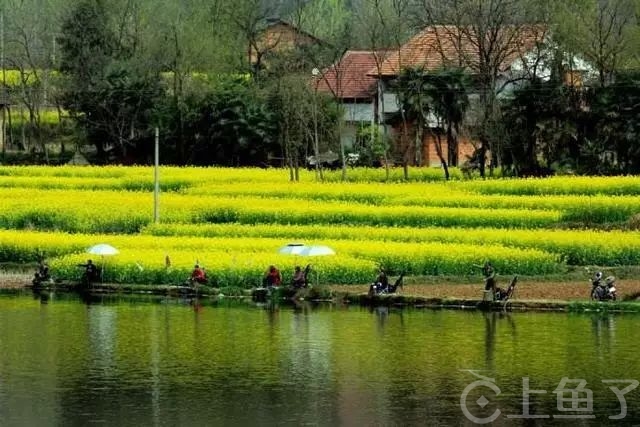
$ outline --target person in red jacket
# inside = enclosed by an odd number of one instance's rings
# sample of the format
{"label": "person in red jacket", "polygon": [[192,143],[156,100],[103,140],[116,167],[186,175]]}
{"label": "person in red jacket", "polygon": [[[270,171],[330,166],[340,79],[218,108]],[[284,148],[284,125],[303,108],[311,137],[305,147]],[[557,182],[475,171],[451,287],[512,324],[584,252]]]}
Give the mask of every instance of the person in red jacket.
{"label": "person in red jacket", "polygon": [[200,268],[199,264],[196,264],[193,271],[192,272],[190,281],[202,284],[206,283],[206,276],[204,270]]}
{"label": "person in red jacket", "polygon": [[268,270],[265,277],[264,282],[267,287],[278,286],[281,284],[282,278],[281,280],[281,275],[279,271],[275,266],[271,265]]}

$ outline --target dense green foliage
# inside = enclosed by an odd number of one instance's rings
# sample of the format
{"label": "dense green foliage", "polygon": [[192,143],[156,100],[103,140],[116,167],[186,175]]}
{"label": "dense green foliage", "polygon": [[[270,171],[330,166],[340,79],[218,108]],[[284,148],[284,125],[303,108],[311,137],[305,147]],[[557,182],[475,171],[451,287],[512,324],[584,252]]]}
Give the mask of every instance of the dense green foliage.
{"label": "dense green foliage", "polygon": [[[330,151],[340,154],[343,170],[339,179],[349,179],[344,152],[349,149],[360,154],[360,165],[378,165],[382,161],[405,165],[420,164],[421,137],[429,133],[435,140],[446,177],[450,167],[467,160],[455,158],[459,134],[475,141],[478,151],[469,164],[485,175],[485,159],[492,175],[499,166],[505,174],[521,176],[566,172],[609,175],[639,172],[638,111],[640,33],[637,26],[640,0],[580,1],[497,0],[490,2],[424,2],[412,0],[363,2],[313,0],[309,2],[266,2],[259,0],[183,0],[179,5],[167,0],[132,2],[121,0],[61,0],[29,1],[7,0],[1,4],[5,38],[1,93],[8,95],[7,142],[2,151],[24,150],[33,153],[32,162],[56,162],[48,156],[51,149],[64,152],[75,146],[92,145],[94,149],[83,149],[93,163],[151,163],[155,127],[160,128],[162,160],[167,164],[288,166],[295,181],[309,156]],[[399,78],[396,85],[402,107],[399,118],[386,117],[387,129],[360,130],[355,147],[344,147],[344,111],[335,105],[340,97],[336,90],[317,92],[318,81],[310,85],[312,69],[329,70],[346,49],[396,49],[420,29],[451,21],[477,33],[485,32],[489,43],[438,70],[411,70],[412,78]],[[533,21],[545,30],[544,42],[532,49],[537,67],[505,85],[500,79],[509,46],[499,40],[520,37],[516,25]],[[304,37],[319,37],[320,42],[284,50],[261,39],[263,32],[277,15],[300,29]],[[495,38],[488,32],[497,28],[515,33]],[[401,123],[404,130],[392,138],[391,125]],[[465,62],[477,56],[484,59],[478,64]],[[5,154],[3,164],[16,158]],[[406,167],[402,178],[412,180]]]}

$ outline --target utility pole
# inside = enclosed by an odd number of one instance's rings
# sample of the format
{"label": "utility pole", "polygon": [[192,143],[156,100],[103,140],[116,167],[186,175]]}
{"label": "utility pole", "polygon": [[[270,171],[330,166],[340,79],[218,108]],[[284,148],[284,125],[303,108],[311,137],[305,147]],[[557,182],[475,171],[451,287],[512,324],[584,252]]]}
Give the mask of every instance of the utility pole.
{"label": "utility pole", "polygon": [[[316,175],[316,180],[323,181],[322,173],[320,167],[320,159],[319,150],[318,133],[317,102],[318,80],[315,81],[315,86],[313,102],[313,110],[314,132],[314,151]],[[316,80],[321,71],[317,68],[312,68],[312,75]]]}
{"label": "utility pole", "polygon": [[154,223],[159,223],[159,129],[157,126],[155,129],[155,139],[154,162]]}

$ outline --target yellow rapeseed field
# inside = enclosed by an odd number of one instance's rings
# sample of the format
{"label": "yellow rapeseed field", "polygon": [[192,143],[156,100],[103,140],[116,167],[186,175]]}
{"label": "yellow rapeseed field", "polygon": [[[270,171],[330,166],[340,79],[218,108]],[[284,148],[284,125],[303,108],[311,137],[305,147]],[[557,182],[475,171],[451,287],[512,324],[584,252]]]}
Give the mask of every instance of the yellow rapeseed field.
{"label": "yellow rapeseed field", "polygon": [[[74,279],[82,273],[77,265],[87,260],[86,248],[97,243],[108,243],[120,249],[120,254],[96,261],[106,263],[106,281],[134,283],[178,283],[185,279],[196,261],[203,265],[216,285],[251,286],[257,284],[268,265],[276,264],[289,275],[295,265],[313,264],[322,283],[365,283],[375,277],[375,269],[382,265],[392,274],[460,276],[479,273],[472,266],[490,258],[501,274],[539,274],[560,273],[569,265],[616,265],[639,264],[640,233],[628,229],[629,220],[640,212],[640,180],[636,177],[558,177],[545,179],[466,181],[460,179],[444,183],[439,169],[411,169],[418,182],[398,183],[398,170],[392,171],[393,182],[384,182],[384,169],[350,169],[351,182],[335,182],[337,175],[328,173],[329,182],[316,182],[314,171],[303,171],[300,183],[289,182],[286,170],[161,167],[160,224],[153,224],[153,169],[146,167],[0,167],[0,262],[32,263],[40,256],[46,256],[56,277]],[[277,254],[278,248],[299,239],[305,243],[330,245],[337,253],[333,256],[307,258]],[[164,265],[167,254],[171,260],[171,267]]]}

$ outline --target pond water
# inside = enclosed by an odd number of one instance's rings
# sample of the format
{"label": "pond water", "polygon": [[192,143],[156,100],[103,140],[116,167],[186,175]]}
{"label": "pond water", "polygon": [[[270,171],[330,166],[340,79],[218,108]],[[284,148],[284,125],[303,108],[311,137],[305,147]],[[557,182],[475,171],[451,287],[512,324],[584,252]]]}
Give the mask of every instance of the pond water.
{"label": "pond water", "polygon": [[[609,384],[601,380],[640,380],[638,354],[640,338],[639,315],[588,315],[379,309],[329,306],[253,306],[247,303],[196,304],[175,299],[106,297],[87,301],[71,295],[53,295],[48,298],[22,294],[4,294],[0,296],[0,425],[36,426],[135,425],[370,425],[471,425],[470,417],[487,418],[497,413],[494,425],[570,424],[599,425],[612,423],[640,424],[640,387],[625,394],[628,414],[620,421],[607,418],[621,413],[619,400],[610,387],[625,388],[632,382]],[[573,399],[569,390],[559,403],[556,388],[579,389],[579,382],[560,384],[563,379],[587,381]],[[528,412],[523,407],[523,391],[527,377],[530,390]],[[525,413],[552,417],[545,419],[508,418]],[[596,416],[584,419],[561,419],[556,416]],[[461,407],[461,396],[467,388],[468,393]]]}

